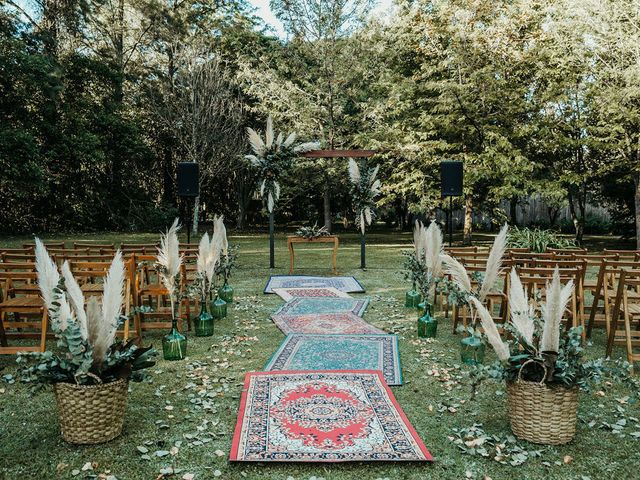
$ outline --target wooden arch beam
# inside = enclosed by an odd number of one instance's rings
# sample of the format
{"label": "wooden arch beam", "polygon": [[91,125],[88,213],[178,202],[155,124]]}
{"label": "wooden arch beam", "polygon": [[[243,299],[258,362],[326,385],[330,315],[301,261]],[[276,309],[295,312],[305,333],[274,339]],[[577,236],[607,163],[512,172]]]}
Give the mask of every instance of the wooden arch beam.
{"label": "wooden arch beam", "polygon": [[378,151],[374,150],[312,150],[314,151],[305,152],[300,156],[307,158],[344,158],[348,157],[359,158],[364,158],[373,156]]}

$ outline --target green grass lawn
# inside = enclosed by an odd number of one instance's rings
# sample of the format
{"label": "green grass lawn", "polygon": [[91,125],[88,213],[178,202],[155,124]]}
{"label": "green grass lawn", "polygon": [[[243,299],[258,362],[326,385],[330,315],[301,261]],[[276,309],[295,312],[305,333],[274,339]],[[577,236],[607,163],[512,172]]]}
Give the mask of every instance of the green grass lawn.
{"label": "green grass lawn", "polygon": [[[432,464],[363,463],[326,465],[310,464],[228,464],[228,457],[245,372],[261,369],[284,337],[268,317],[282,302],[277,296],[261,294],[270,273],[287,274],[288,260],[284,236],[277,237],[275,271],[268,270],[268,243],[265,236],[231,235],[230,242],[240,244],[240,266],[233,280],[237,302],[229,311],[229,317],[218,323],[213,338],[189,337],[188,359],[179,363],[160,360],[151,371],[151,383],[132,384],[123,435],[105,445],[82,447],[66,444],[59,435],[56,410],[50,389],[33,396],[27,386],[10,380],[17,374],[14,357],[0,358],[4,380],[0,379],[0,479],[79,478],[156,479],[171,467],[177,473],[166,478],[179,478],[192,473],[195,479],[359,479],[577,479],[640,478],[640,410],[628,391],[619,386],[602,386],[600,392],[581,395],[577,439],[563,447],[544,447],[518,442],[524,453],[508,457],[503,464],[492,458],[466,454],[453,443],[454,430],[481,424],[487,433],[505,437],[510,434],[506,411],[504,384],[487,383],[473,401],[468,386],[460,382],[464,370],[459,361],[458,336],[451,334],[451,321],[441,318],[437,339],[429,341],[416,338],[416,313],[403,307],[403,297],[407,287],[401,272],[401,251],[409,246],[410,234],[374,234],[367,250],[368,270],[359,270],[359,247],[356,235],[343,235],[338,260],[341,274],[356,276],[366,288],[371,302],[364,319],[399,336],[405,385],[391,389],[436,461]],[[330,249],[315,246],[295,256],[299,273],[330,275]],[[87,235],[76,238],[115,241],[154,241],[158,235]],[[589,353],[594,357],[604,352],[602,331],[597,331]],[[160,333],[146,335],[144,341],[160,347]],[[24,239],[0,240],[0,247],[20,244]],[[154,452],[172,450],[171,454],[159,458]],[[93,470],[81,470],[86,463],[93,463]]]}

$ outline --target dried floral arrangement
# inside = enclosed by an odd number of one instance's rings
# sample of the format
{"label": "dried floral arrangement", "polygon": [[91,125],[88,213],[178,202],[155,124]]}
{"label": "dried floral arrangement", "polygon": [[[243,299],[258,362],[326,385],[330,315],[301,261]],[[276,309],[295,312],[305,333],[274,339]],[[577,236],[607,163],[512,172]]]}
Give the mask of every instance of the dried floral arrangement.
{"label": "dried floral arrangement", "polygon": [[443,271],[441,258],[443,254],[443,239],[441,230],[435,221],[432,221],[429,226],[425,228],[421,222],[416,221],[414,232],[414,250],[411,252],[405,252],[405,277],[411,281],[414,289],[419,291],[426,302],[430,303],[433,299],[435,295],[437,285],[441,280],[444,272]]}
{"label": "dried floral arrangement", "polygon": [[23,381],[49,384],[63,382],[84,385],[113,382],[122,378],[140,382],[144,377],[143,370],[154,365],[153,357],[157,354],[151,347],[139,347],[135,339],[124,342],[116,338],[117,329],[127,318],[122,315],[122,306],[124,301],[125,267],[120,250],[116,253],[104,282],[103,293],[101,303],[95,295],[85,299],[81,289],[71,272],[68,262],[64,263],[59,271],[41,241],[36,238],[35,252],[39,286],[43,300],[48,311],[52,329],[58,341],[57,345],[60,351],[20,353],[17,362],[24,364],[21,373]]}
{"label": "dried floral arrangement", "polygon": [[247,128],[249,142],[254,153],[244,157],[259,171],[260,185],[260,195],[266,202],[268,212],[271,214],[280,196],[280,188],[279,179],[285,172],[291,168],[291,161],[302,153],[318,149],[320,145],[316,142],[310,142],[294,145],[298,134],[292,133],[285,137],[281,131],[277,136],[274,131],[272,117],[268,116],[264,140],[255,130]]}
{"label": "dried floral arrangement", "polygon": [[207,298],[211,298],[212,294],[217,291],[218,281],[218,277],[222,266],[229,254],[229,249],[223,216],[214,216],[214,229],[211,238],[206,232],[201,238],[199,245],[199,250],[197,256],[197,274],[195,280],[187,289],[188,295],[192,297],[197,292],[200,296],[201,302],[205,302]]}

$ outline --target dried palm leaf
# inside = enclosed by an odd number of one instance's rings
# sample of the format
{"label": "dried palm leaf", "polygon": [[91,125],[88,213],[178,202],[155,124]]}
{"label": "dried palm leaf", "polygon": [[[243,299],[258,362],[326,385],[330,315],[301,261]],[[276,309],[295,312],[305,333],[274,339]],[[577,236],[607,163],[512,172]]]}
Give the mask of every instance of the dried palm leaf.
{"label": "dried palm leaf", "polygon": [[272,115],[269,115],[267,120],[265,136],[265,145],[267,149],[271,148],[272,144],[273,146],[274,136],[273,120],[271,116]]}
{"label": "dried palm leaf", "polygon": [[268,212],[272,214],[273,210],[275,203],[274,198],[271,192],[269,192],[268,195],[268,199],[267,204]]}
{"label": "dried palm leaf", "polygon": [[443,253],[441,256],[441,260],[445,267],[445,273],[449,274],[454,282],[462,292],[469,294],[472,292],[472,285],[471,280],[466,269],[458,260],[447,254]]}
{"label": "dried palm leaf", "polygon": [[82,338],[86,340],[88,337],[87,319],[85,311],[85,300],[81,289],[76,280],[73,276],[68,261],[64,261],[61,269],[62,275],[65,281],[65,287],[67,294],[68,300],[75,313],[75,316],[81,332]]}
{"label": "dried palm leaf", "polygon": [[102,320],[99,332],[93,344],[93,355],[95,360],[99,362],[103,361],[109,347],[113,344],[117,330],[124,300],[125,266],[122,258],[122,254],[119,249],[115,255],[104,282],[101,313],[102,311]]}
{"label": "dried palm leaf", "polygon": [[55,263],[50,257],[46,248],[38,238],[35,238],[35,247],[36,269],[38,276],[38,284],[43,299],[48,310],[51,311],[53,306],[53,292],[60,280],[60,276]]}
{"label": "dried palm leaf", "polygon": [[511,314],[511,321],[521,337],[528,345],[533,345],[533,338],[535,330],[535,324],[530,311],[529,303],[524,289],[515,268],[512,268],[510,275],[509,298],[509,306]]}
{"label": "dried palm leaf", "polygon": [[358,185],[360,181],[361,177],[360,171],[359,167],[357,163],[353,158],[349,158],[348,167],[349,174],[350,180],[354,185]]}
{"label": "dried palm leaf", "polygon": [[488,258],[483,280],[478,295],[478,299],[482,302],[494,287],[499,276],[502,264],[502,260],[506,247],[508,229],[508,225],[505,224],[495,239]]}
{"label": "dried palm leaf", "polygon": [[483,304],[476,297],[470,296],[469,301],[475,309],[480,319],[481,324],[485,331],[485,333],[489,342],[492,346],[500,360],[505,361],[510,358],[510,353],[508,344],[502,341],[495,323],[489,312]]}
{"label": "dried palm leaf", "polygon": [[247,130],[249,142],[254,152],[258,157],[263,157],[265,150],[265,145],[261,137],[256,131],[249,127]]}
{"label": "dried palm leaf", "polygon": [[566,307],[573,294],[574,285],[572,279],[563,287],[560,280],[559,268],[556,266],[553,274],[552,281],[546,285],[545,302],[541,307],[542,315],[544,319],[544,323],[540,346],[540,350],[544,352],[559,352],[560,331],[561,321],[564,315]]}

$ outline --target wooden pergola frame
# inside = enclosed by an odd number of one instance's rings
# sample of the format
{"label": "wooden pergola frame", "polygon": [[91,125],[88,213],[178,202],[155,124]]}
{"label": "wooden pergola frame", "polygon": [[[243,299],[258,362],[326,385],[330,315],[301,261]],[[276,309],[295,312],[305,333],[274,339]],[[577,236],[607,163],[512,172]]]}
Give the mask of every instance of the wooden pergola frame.
{"label": "wooden pergola frame", "polygon": [[[364,150],[360,149],[340,150],[330,149],[332,150],[316,150],[303,153],[301,156],[305,158],[313,158],[317,159],[326,158],[368,158],[379,152],[375,150]],[[361,268],[366,269],[366,242],[364,233],[361,233]]]}

